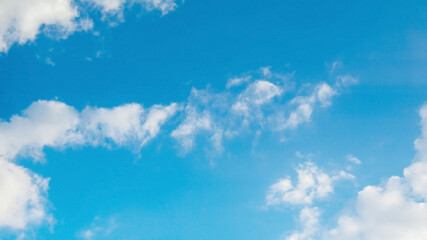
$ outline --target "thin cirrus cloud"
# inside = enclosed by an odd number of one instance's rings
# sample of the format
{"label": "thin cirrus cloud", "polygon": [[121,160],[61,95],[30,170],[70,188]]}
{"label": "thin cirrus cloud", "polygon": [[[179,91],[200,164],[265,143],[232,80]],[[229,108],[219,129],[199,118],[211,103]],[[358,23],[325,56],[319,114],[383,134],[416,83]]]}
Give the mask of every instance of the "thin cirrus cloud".
{"label": "thin cirrus cloud", "polygon": [[[315,171],[308,177],[298,173],[298,183],[296,187],[292,186],[290,179],[283,179],[271,186],[266,199],[268,205],[283,203],[305,203],[304,207],[300,213],[299,220],[302,230],[296,231],[285,239],[290,240],[307,240],[312,239],[345,240],[373,240],[380,239],[399,240],[403,239],[422,240],[427,236],[427,150],[427,103],[418,111],[421,118],[421,136],[416,139],[414,144],[417,152],[413,163],[403,170],[403,176],[392,176],[379,185],[372,185],[366,186],[359,192],[353,204],[337,216],[337,221],[333,227],[321,226],[321,209],[315,206],[311,206],[312,200],[325,194],[318,194],[314,186],[321,187],[321,181],[317,180]],[[359,165],[361,161],[352,155],[347,155],[348,160]],[[305,186],[312,186],[309,191],[299,191],[300,182]],[[322,193],[328,193],[330,189],[329,184],[324,184]],[[306,168],[300,166],[300,170]],[[330,181],[322,180],[327,183]]]}
{"label": "thin cirrus cloud", "polygon": [[[335,83],[331,85],[323,83],[304,85],[301,89],[295,88],[289,75],[278,74],[262,68],[261,70],[250,73],[248,80],[217,93],[209,89],[192,89],[187,101],[165,105],[156,105],[146,108],[137,103],[125,104],[111,108],[87,107],[80,111],[71,106],[61,102],[40,100],[33,103],[18,115],[14,115],[7,121],[0,121],[0,162],[3,166],[0,181],[0,227],[21,230],[44,223],[52,223],[53,216],[49,212],[46,204],[49,179],[38,175],[16,164],[18,156],[32,158],[40,161],[44,160],[44,147],[60,149],[75,146],[112,146],[125,147],[138,151],[156,137],[169,119],[174,118],[169,136],[176,141],[180,152],[187,153],[195,147],[197,138],[205,138],[216,152],[222,153],[225,140],[230,141],[241,133],[255,131],[281,131],[290,130],[311,119],[312,113],[315,109],[330,106],[333,97],[343,89]],[[299,117],[301,105],[310,110]],[[312,174],[317,170],[312,166],[307,165]],[[323,192],[328,193],[328,182],[324,187]],[[14,194],[10,194],[10,186],[14,186]],[[334,181],[333,177],[327,181]],[[317,195],[322,194],[319,189]]]}
{"label": "thin cirrus cloud", "polygon": [[[126,7],[131,7],[137,4],[147,11],[151,11],[158,10],[164,15],[176,9],[177,5],[174,0],[5,0],[0,2],[0,52],[7,52],[12,45],[17,44],[21,45],[35,40],[40,33],[43,33],[60,38],[65,38],[74,32],[83,31],[87,31],[93,28],[93,19],[87,14],[92,9],[99,11],[105,16],[116,16],[123,21],[123,12]],[[107,19],[103,16],[103,20]]]}

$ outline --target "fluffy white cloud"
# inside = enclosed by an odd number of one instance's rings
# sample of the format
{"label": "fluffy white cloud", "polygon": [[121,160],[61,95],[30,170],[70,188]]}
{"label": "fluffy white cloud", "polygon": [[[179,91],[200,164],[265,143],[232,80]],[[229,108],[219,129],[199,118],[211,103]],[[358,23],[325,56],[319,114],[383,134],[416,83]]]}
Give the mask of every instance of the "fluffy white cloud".
{"label": "fluffy white cloud", "polygon": [[309,161],[303,164],[300,164],[296,170],[297,174],[297,181],[294,185],[289,177],[278,180],[278,182],[270,186],[266,198],[266,205],[270,206],[282,204],[301,205],[311,205],[314,200],[324,198],[333,192],[333,182],[342,179],[348,179],[355,178],[350,174],[341,170],[337,175],[331,176],[325,173],[317,166],[312,162]]}
{"label": "fluffy white cloud", "polygon": [[7,159],[13,159],[19,154],[31,157],[35,159],[39,159],[43,157],[42,147],[47,146],[56,147],[77,140],[73,131],[77,126],[79,122],[79,114],[74,108],[60,102],[54,101],[37,101],[32,104],[19,115],[12,116],[9,122],[0,122],[0,157]]}
{"label": "fluffy white cloud", "polygon": [[[285,95],[290,91],[291,79],[295,73],[281,74],[272,71],[270,67],[265,67],[254,73],[246,73],[243,77],[228,79],[225,92],[215,93],[208,89],[204,90],[193,89],[185,107],[185,120],[170,135],[179,141],[186,153],[194,146],[196,135],[206,134],[217,150],[223,149],[222,145],[223,139],[233,137],[244,131],[254,129],[258,130],[263,129],[275,131],[282,131],[296,128],[302,124],[310,121],[314,110],[320,107],[326,107],[331,105],[333,97],[339,93],[339,87],[332,87],[326,83],[320,83],[311,87],[307,95]],[[296,92],[303,92],[304,86]],[[245,85],[239,88],[232,88],[239,85]]]}
{"label": "fluffy white cloud", "polygon": [[[7,121],[0,121],[0,157],[4,166],[2,170],[6,171],[0,179],[0,197],[8,195],[10,182],[17,186],[16,195],[10,194],[12,198],[1,201],[3,216],[13,216],[17,219],[0,221],[0,227],[23,228],[28,225],[41,223],[49,215],[44,207],[48,181],[15,164],[18,156],[28,157],[41,161],[44,156],[43,151],[44,147],[59,148],[82,145],[103,146],[116,145],[130,147],[138,150],[158,135],[166,121],[180,112],[177,127],[169,134],[180,143],[184,152],[189,151],[194,146],[197,135],[206,134],[216,153],[221,151],[224,137],[231,138],[242,131],[253,127],[258,131],[265,128],[274,129],[270,125],[269,118],[274,117],[278,109],[289,108],[290,115],[308,103],[311,112],[304,119],[308,121],[314,108],[330,101],[337,90],[324,83],[315,86],[314,90],[309,96],[286,99],[281,99],[286,89],[284,81],[289,79],[266,68],[262,71],[261,76],[269,79],[259,79],[251,82],[252,76],[248,78],[246,86],[239,91],[228,90],[218,93],[212,93],[209,89],[203,90],[193,89],[187,101],[181,104],[157,105],[148,108],[136,103],[126,104],[110,108],[88,107],[80,111],[64,103],[56,101],[36,101],[18,115],[14,115]],[[298,170],[299,180],[295,187],[287,178],[271,188],[268,206],[283,201],[293,204],[309,204],[315,199],[324,197],[332,191],[332,182],[340,178],[349,178],[345,173],[330,177],[311,163],[307,163]],[[297,110],[291,108],[298,104]]]}
{"label": "fluffy white cloud", "polygon": [[30,41],[34,41],[40,32],[44,32],[57,37],[63,38],[76,31],[86,31],[93,28],[93,21],[86,16],[82,16],[82,12],[88,12],[85,8],[86,4],[81,3],[86,2],[100,10],[105,14],[122,16],[125,6],[139,5],[147,11],[151,11],[156,10],[161,11],[163,15],[174,10],[177,6],[174,0],[2,0],[0,3],[0,52],[7,52],[10,47],[15,43],[24,44]]}
{"label": "fluffy white cloud", "polygon": [[315,86],[311,94],[307,96],[298,96],[292,99],[290,103],[296,106],[296,109],[291,112],[288,117],[279,116],[279,129],[292,129],[296,128],[301,124],[310,121],[314,108],[318,105],[325,107],[330,106],[332,97],[337,94],[337,89],[333,88],[326,83],[321,83]]}
{"label": "fluffy white cloud", "polygon": [[13,163],[18,155],[39,159],[43,159],[43,147],[63,148],[69,146],[86,144],[93,145],[105,144],[108,140],[118,145],[127,145],[139,148],[155,137],[156,137],[165,121],[175,114],[178,109],[178,105],[174,103],[167,106],[157,105],[147,109],[138,104],[127,104],[109,109],[101,108],[87,107],[80,113],[72,107],[58,101],[37,101],[32,104],[19,115],[12,116],[9,122],[0,122],[0,228],[7,227],[14,229],[23,229],[29,225],[38,225],[51,218],[45,208],[46,201],[45,197],[49,180],[41,177]]}
{"label": "fluffy white cloud", "polygon": [[348,240],[372,240],[381,239],[398,240],[402,239],[421,240],[426,238],[427,234],[427,153],[427,104],[420,109],[422,135],[415,142],[415,147],[417,151],[416,161],[404,170],[404,177],[394,176],[389,178],[385,183],[378,186],[366,186],[363,190],[359,192],[356,201],[353,214],[346,214],[339,217],[337,227],[329,232],[327,239]]}
{"label": "fluffy white cloud", "polygon": [[112,141],[116,144],[121,145],[135,145],[139,147],[144,145],[158,134],[161,125],[169,118],[175,114],[178,109],[178,105],[174,103],[167,106],[156,105],[148,109],[144,109],[140,104],[127,104],[109,109],[105,108],[86,107],[81,113],[77,112],[74,108],[63,103],[55,101],[45,101],[41,100],[33,103],[19,115],[13,116],[9,122],[0,122],[0,157],[7,159],[13,159],[19,154],[25,156],[31,157],[37,160],[43,158],[43,147],[57,147],[61,148],[71,145],[80,145],[85,144],[96,145],[103,144],[107,141]]}
{"label": "fluffy white cloud", "polygon": [[95,145],[102,144],[107,140],[111,140],[118,145],[131,145],[142,146],[157,135],[160,129],[160,127],[165,121],[176,113],[177,109],[177,104],[174,103],[168,106],[156,105],[146,111],[141,105],[135,103],[123,105],[109,109],[105,108],[98,108],[88,107],[82,111],[81,117],[81,121],[76,131],[78,131],[84,139],[85,142]]}
{"label": "fluffy white cloud", "polygon": [[23,44],[29,41],[33,41],[41,31],[54,31],[64,36],[72,32],[80,30],[86,30],[91,27],[91,20],[86,20],[78,19],[80,14],[78,8],[73,0],[4,0],[0,2],[0,52],[6,52],[12,44],[16,43]]}
{"label": "fluffy white cloud", "polygon": [[256,108],[259,106],[267,103],[273,98],[280,95],[282,91],[279,87],[272,83],[268,81],[262,80],[258,80],[249,85],[237,98],[236,102],[232,106],[232,110],[236,112],[241,114],[246,115],[250,114],[252,109]]}
{"label": "fluffy white cloud", "polygon": [[291,234],[290,236],[286,237],[286,240],[313,240],[315,235],[316,235],[320,228],[319,225],[320,210],[316,207],[311,208],[309,207],[304,207],[300,212],[300,213],[298,221],[301,226],[302,226],[302,230],[301,231],[297,231]]}
{"label": "fluffy white cloud", "polygon": [[[337,240],[375,240],[379,239],[398,240],[404,239],[419,240],[425,239],[427,234],[427,131],[427,104],[420,109],[422,133],[420,137],[415,140],[415,148],[417,152],[414,162],[403,170],[403,176],[393,176],[377,186],[372,185],[364,187],[358,194],[354,205],[338,216],[337,225],[331,229],[320,227],[318,209],[311,214],[307,214],[311,212],[305,208],[300,213],[300,223],[303,229],[292,234],[286,239],[314,239]],[[310,177],[307,185],[309,190],[304,192],[304,188],[294,187],[289,179],[283,179],[271,186],[266,202],[272,204],[287,203],[303,203],[310,204],[315,197],[315,186],[320,185],[315,183],[314,177]],[[349,154],[346,159],[356,164],[360,164],[360,160]],[[350,174],[344,172],[336,175],[341,178],[355,178]],[[306,211],[307,221],[302,220],[303,211]],[[293,195],[300,196],[294,199]]]}
{"label": "fluffy white cloud", "polygon": [[0,227],[6,227],[12,229],[23,229],[30,224],[40,224],[51,219],[51,217],[47,214],[45,205],[46,201],[46,195],[49,180],[31,172],[29,170],[19,166],[4,159],[0,158]]}

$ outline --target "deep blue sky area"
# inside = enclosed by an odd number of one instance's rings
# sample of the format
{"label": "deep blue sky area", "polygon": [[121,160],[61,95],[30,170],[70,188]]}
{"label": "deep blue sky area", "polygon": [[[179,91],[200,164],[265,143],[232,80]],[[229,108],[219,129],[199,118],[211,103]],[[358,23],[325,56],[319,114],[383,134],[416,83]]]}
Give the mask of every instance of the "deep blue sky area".
{"label": "deep blue sky area", "polygon": [[[292,108],[291,96],[303,95],[319,83],[324,82],[337,89],[330,104],[316,105],[310,118],[302,124],[284,131],[267,128],[270,118],[238,135],[223,139],[221,151],[212,147],[212,138],[206,129],[196,136],[191,151],[184,152],[179,143],[170,137],[186,115],[178,115],[164,124],[156,137],[142,147],[116,144],[67,144],[57,147],[42,146],[45,156],[41,162],[21,153],[12,161],[45,178],[50,178],[46,207],[54,220],[51,224],[32,225],[26,229],[0,231],[0,238],[15,239],[24,231],[26,239],[166,239],[170,240],[213,239],[283,239],[304,226],[298,221],[299,212],[305,205],[285,204],[269,207],[265,200],[269,187],[282,178],[297,180],[296,168],[308,159],[332,175],[342,169],[354,175],[354,179],[334,182],[335,191],[317,203],[322,212],[322,228],[332,227],[339,214],[346,212],[364,186],[381,184],[393,175],[402,176],[402,169],[412,163],[416,153],[413,142],[421,134],[418,111],[427,100],[427,5],[425,1],[328,1],[289,0],[284,1],[224,0],[207,1],[186,0],[178,3],[176,9],[164,14],[157,10],[149,11],[138,5],[124,7],[122,19],[115,17],[103,18],[102,10],[79,3],[84,15],[93,19],[93,28],[87,31],[78,31],[59,37],[42,31],[34,40],[13,44],[7,52],[0,53],[0,138],[6,130],[5,123],[38,100],[52,100],[65,103],[80,112],[88,106],[110,108],[128,103],[139,103],[145,108],[158,104],[165,106],[174,102],[180,104],[183,113],[193,89],[208,89],[213,93],[228,93],[220,96],[218,101],[225,101],[227,96],[244,92],[243,88],[226,88],[227,80],[236,77],[253,74],[252,82],[261,78],[259,68],[270,66],[273,73],[293,74],[291,88],[286,90],[277,101],[285,104],[274,111]],[[359,83],[342,88],[335,83],[340,76],[352,76]],[[350,165],[348,155],[356,156],[363,164]],[[213,124],[222,125],[226,117],[216,117]],[[9,139],[0,140],[0,159],[4,145]],[[89,229],[94,236],[82,236]],[[216,108],[214,104],[207,104],[206,109]]]}

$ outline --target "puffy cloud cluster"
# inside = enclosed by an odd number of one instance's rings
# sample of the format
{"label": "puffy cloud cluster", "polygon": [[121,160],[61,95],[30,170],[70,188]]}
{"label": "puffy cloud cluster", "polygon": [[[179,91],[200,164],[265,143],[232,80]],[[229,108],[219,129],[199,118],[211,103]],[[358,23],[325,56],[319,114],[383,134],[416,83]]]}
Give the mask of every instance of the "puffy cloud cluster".
{"label": "puffy cloud cluster", "polygon": [[23,229],[29,224],[39,224],[46,220],[48,221],[52,218],[47,214],[45,205],[49,179],[40,176],[29,171],[29,170],[8,161],[0,157],[0,227],[6,227],[14,229]]}
{"label": "puffy cloud cluster", "polygon": [[[158,135],[162,126],[171,118],[177,114],[177,124],[169,135],[178,141],[183,152],[189,152],[194,146],[198,135],[206,137],[217,153],[223,151],[223,137],[231,138],[245,130],[256,129],[283,130],[288,128],[276,126],[280,124],[287,124],[276,120],[276,112],[281,111],[296,123],[294,127],[310,120],[312,112],[316,106],[323,107],[329,105],[332,97],[338,93],[340,88],[321,83],[307,87],[308,95],[299,95],[305,91],[298,89],[298,94],[292,94],[289,87],[290,77],[272,72],[269,68],[262,68],[257,74],[247,75],[244,81],[231,80],[232,84],[222,92],[215,93],[208,89],[198,90],[193,88],[187,101],[179,104],[157,105],[146,108],[136,103],[126,104],[110,108],[93,107],[89,106],[80,111],[64,103],[57,101],[36,101],[18,115],[14,115],[7,121],[0,121],[0,189],[0,227],[8,227],[12,229],[23,229],[28,226],[40,224],[47,221],[51,218],[46,208],[46,196],[49,179],[38,175],[16,164],[18,157],[28,157],[37,160],[44,160],[43,148],[47,147],[60,149],[72,146],[109,146],[113,145],[128,147],[137,151]],[[284,180],[272,187],[270,203],[287,201],[293,204],[299,202],[308,204],[317,198],[325,197],[332,189],[332,183],[336,179],[325,174],[310,162],[298,169],[299,181],[294,187],[289,180]],[[310,114],[301,119],[291,117],[303,105],[310,105]]]}
{"label": "puffy cloud cluster", "polygon": [[313,200],[326,197],[330,193],[333,191],[332,181],[332,177],[325,173],[310,161],[300,165],[296,170],[298,176],[298,180],[294,187],[292,180],[288,177],[280,180],[276,183],[270,186],[266,199],[267,206],[280,204],[282,203],[286,203],[294,205],[303,205],[312,204]]}
{"label": "puffy cloud cluster", "polygon": [[82,12],[88,12],[86,8],[89,6],[93,6],[104,14],[113,15],[123,15],[123,10],[126,6],[139,5],[147,11],[159,10],[164,15],[178,7],[174,0],[2,0],[0,3],[0,52],[7,52],[10,47],[15,43],[24,44],[30,41],[34,41],[39,33],[44,32],[62,38],[66,37],[70,34],[77,31],[87,31],[93,27],[93,21],[86,15]]}
{"label": "puffy cloud cluster", "polygon": [[291,179],[287,177],[279,180],[274,184],[270,186],[266,196],[266,207],[284,204],[303,207],[300,211],[298,222],[300,223],[302,230],[293,232],[293,233],[285,238],[288,240],[304,240],[313,239],[312,237],[316,235],[320,229],[319,223],[320,211],[319,207],[311,207],[315,200],[326,198],[328,196],[334,191],[333,183],[343,179],[353,179],[354,176],[344,171],[340,171],[334,175],[330,175],[326,173],[312,162],[308,161],[303,164],[300,164],[296,170],[297,174],[297,181],[294,185]]}
{"label": "puffy cloud cluster", "polygon": [[332,98],[340,93],[342,86],[338,84],[339,79],[332,85],[325,82],[314,84],[307,84],[295,89],[292,79],[293,74],[281,74],[273,72],[270,67],[262,67],[258,72],[247,73],[240,77],[231,78],[227,83],[225,91],[216,93],[208,89],[200,90],[193,88],[190,96],[185,104],[184,120],[170,135],[178,140],[183,148],[184,152],[188,152],[195,144],[195,138],[199,135],[205,135],[217,151],[221,150],[224,138],[231,138],[246,130],[254,129],[265,129],[273,131],[284,131],[296,128],[302,124],[310,121],[315,109],[327,107],[331,105]]}
{"label": "puffy cloud cluster", "polygon": [[[379,239],[398,240],[402,239],[421,240],[425,239],[427,235],[427,128],[427,104],[420,109],[422,133],[420,137],[415,140],[415,148],[417,152],[413,163],[403,170],[403,176],[392,176],[381,184],[376,186],[372,185],[364,187],[358,194],[352,206],[337,217],[338,221],[334,227],[330,228],[320,225],[320,209],[316,207],[304,207],[300,213],[299,222],[302,227],[302,231],[296,231],[285,239],[290,240],[326,239],[331,240],[375,240]],[[323,176],[318,170],[306,170],[311,168],[309,164],[305,168],[301,165],[298,171],[298,183],[294,187],[289,178],[282,179],[270,187],[266,200],[268,206],[282,203],[311,205],[313,199],[319,198],[325,194],[331,192],[329,183],[332,178],[322,177],[329,180],[319,181],[317,176]],[[348,155],[346,159],[355,164],[361,164],[360,160],[352,155]],[[322,194],[318,194],[318,188],[325,189]],[[344,171],[340,176],[349,176]]]}
{"label": "puffy cloud cluster", "polygon": [[122,146],[131,146],[139,148],[146,144],[158,134],[162,125],[177,112],[178,106],[175,102],[167,106],[157,105],[147,109],[138,104],[127,104],[109,109],[103,108],[86,107],[81,113],[74,108],[58,101],[37,101],[32,104],[19,115],[12,116],[9,122],[0,122],[0,227],[8,227],[12,229],[23,229],[30,224],[36,225],[52,219],[47,213],[45,205],[49,179],[40,176],[14,163],[18,156],[25,156],[38,160],[43,159],[43,147],[63,148],[69,146],[88,144],[89,145],[105,145],[110,142]]}
{"label": "puffy cloud cluster", "polygon": [[365,240],[384,239],[396,240],[401,239],[421,240],[426,238],[427,234],[427,136],[427,105],[424,105],[420,111],[422,131],[422,135],[415,141],[415,146],[417,153],[415,160],[410,166],[404,169],[402,177],[397,176],[393,176],[379,186],[366,186],[363,190],[359,192],[356,201],[352,214],[345,214],[339,217],[337,227],[328,232],[327,239]]}
{"label": "puffy cloud cluster", "polygon": [[38,160],[43,158],[43,147],[53,147],[61,148],[72,145],[81,145],[85,144],[94,145],[100,145],[110,141],[118,145],[127,145],[140,147],[156,136],[159,131],[160,127],[167,119],[175,114],[178,109],[178,105],[175,102],[167,106],[156,105],[148,109],[144,109],[141,105],[133,103],[123,105],[109,109],[105,108],[101,108],[87,107],[80,113],[73,107],[61,102],[40,100],[32,104],[19,115],[12,116],[9,122],[0,122],[0,157],[11,160],[15,158],[19,155],[26,156]]}

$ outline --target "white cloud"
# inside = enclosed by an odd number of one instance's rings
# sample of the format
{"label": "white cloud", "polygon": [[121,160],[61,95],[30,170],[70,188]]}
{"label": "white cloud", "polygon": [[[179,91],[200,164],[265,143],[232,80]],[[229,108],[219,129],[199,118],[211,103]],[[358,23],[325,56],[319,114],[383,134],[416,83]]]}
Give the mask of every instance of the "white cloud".
{"label": "white cloud", "polygon": [[4,227],[16,230],[21,230],[25,228],[30,224],[38,225],[46,221],[50,221],[51,217],[46,212],[46,195],[49,180],[31,172],[29,170],[19,166],[4,159],[0,158],[0,228]]}
{"label": "white cloud", "polygon": [[23,44],[29,41],[33,41],[40,32],[41,31],[53,31],[54,28],[56,33],[60,33],[64,36],[75,31],[81,30],[86,26],[87,22],[82,22],[83,26],[77,19],[79,16],[79,11],[73,0],[4,0],[0,2],[0,52],[6,52],[12,44],[16,43]]}
{"label": "white cloud", "polygon": [[12,116],[9,122],[0,122],[0,228],[7,227],[20,230],[25,228],[29,225],[38,225],[51,218],[47,212],[45,195],[48,188],[48,179],[43,178],[13,163],[17,156],[26,156],[38,160],[43,158],[43,147],[63,148],[69,146],[87,144],[94,145],[105,144],[108,139],[119,145],[127,145],[141,147],[158,134],[164,122],[177,112],[177,104],[173,103],[167,106],[157,105],[145,110],[140,104],[127,104],[109,109],[88,107],[80,113],[72,107],[58,101],[37,101],[32,104],[19,115]]}
{"label": "white cloud", "polygon": [[[44,159],[43,151],[44,147],[59,148],[84,145],[101,146],[109,146],[113,145],[130,147],[138,150],[159,134],[161,127],[179,111],[178,126],[169,134],[181,144],[184,153],[194,146],[197,135],[206,134],[208,142],[212,145],[215,152],[222,152],[224,138],[232,138],[245,129],[255,128],[257,132],[269,127],[269,117],[274,115],[278,109],[294,106],[294,101],[300,110],[308,103],[310,113],[303,120],[308,121],[317,103],[328,102],[335,92],[324,84],[317,85],[310,96],[291,99],[278,98],[285,92],[281,75],[273,73],[269,70],[272,75],[268,80],[256,80],[250,83],[240,92],[227,91],[216,93],[206,90],[192,89],[191,95],[185,103],[179,104],[173,103],[167,106],[157,105],[148,108],[136,103],[126,104],[110,108],[86,107],[80,112],[73,107],[61,102],[40,100],[33,103],[19,115],[14,115],[7,121],[0,121],[0,157],[4,166],[1,170],[6,171],[0,179],[0,196],[9,195],[7,185],[17,186],[16,195],[11,195],[11,200],[3,200],[1,206],[4,212],[3,216],[15,216],[16,219],[7,218],[0,224],[0,228],[5,226],[20,229],[28,225],[41,223],[48,215],[45,205],[45,195],[49,181],[15,164],[19,156],[28,157],[38,160]],[[271,188],[268,206],[278,202],[287,202],[291,204],[309,204],[315,199],[324,197],[332,191],[332,182],[340,178],[350,178],[344,174],[332,178],[309,162],[298,170],[299,180],[295,187],[288,178]]]}
{"label": "white cloud", "polygon": [[287,118],[279,115],[277,118],[279,126],[279,129],[292,129],[296,128],[303,123],[310,121],[314,108],[318,105],[325,107],[330,106],[332,97],[337,94],[337,90],[331,87],[326,83],[321,83],[316,85],[312,91],[312,93],[307,96],[298,96],[292,99],[290,102],[292,105],[296,105],[296,109],[291,112]]}
{"label": "white cloud", "polygon": [[[197,135],[207,135],[216,150],[223,150],[222,143],[224,138],[232,138],[244,131],[256,130],[263,130],[282,131],[296,128],[302,124],[310,121],[314,110],[320,107],[326,107],[331,105],[333,96],[338,95],[339,89],[331,86],[326,83],[320,83],[312,87],[310,92],[306,95],[297,96],[290,99],[286,94],[291,90],[288,86],[290,79],[294,74],[280,74],[272,71],[270,66],[251,74],[246,73],[245,77],[229,79],[224,92],[214,93],[208,89],[204,90],[193,89],[185,107],[185,120],[172,132],[171,136],[178,140],[183,148],[183,152],[191,151]],[[245,83],[245,88],[233,88],[231,87]]]}
{"label": "white cloud", "polygon": [[362,163],[360,159],[359,159],[353,155],[352,154],[348,154],[346,157],[348,161],[352,162],[352,163],[360,165]]}
{"label": "white cloud", "polygon": [[210,114],[206,111],[202,112],[198,112],[195,108],[191,106],[187,106],[185,112],[186,116],[184,121],[174,130],[172,131],[171,136],[179,141],[183,147],[184,153],[189,151],[194,145],[194,141],[195,135],[202,131],[206,131],[210,132],[214,129],[214,125],[211,118]]}
{"label": "white cloud", "polygon": [[342,76],[337,76],[336,86],[348,86],[358,84],[358,79],[349,75],[344,75]]}
{"label": "white cloud", "polygon": [[316,207],[311,208],[309,207],[304,207],[300,212],[300,213],[298,221],[299,223],[302,227],[302,231],[297,231],[291,234],[290,236],[286,237],[286,240],[313,240],[315,235],[316,235],[320,228],[319,225],[320,210]]}
{"label": "white cloud", "polygon": [[76,140],[76,136],[73,131],[77,126],[79,122],[79,114],[74,108],[60,102],[54,101],[37,101],[32,104],[19,115],[12,116],[9,122],[0,122],[0,157],[7,159],[13,159],[19,154],[37,159],[43,158],[42,147],[47,146],[54,147],[63,145]]}
{"label": "white cloud", "polygon": [[112,108],[102,108],[86,107],[81,113],[77,112],[74,108],[63,103],[55,101],[37,101],[32,104],[19,115],[13,116],[9,122],[0,122],[0,157],[7,159],[14,159],[18,154],[31,157],[37,160],[43,158],[43,147],[65,147],[71,145],[79,145],[86,144],[95,145],[104,144],[106,140],[111,140],[118,145],[131,145],[142,146],[155,137],[159,132],[160,126],[164,124],[166,120],[175,114],[178,109],[177,104],[173,103],[167,106],[157,105],[145,110],[140,104],[127,104]]}
{"label": "white cloud", "polygon": [[282,91],[279,87],[272,83],[268,81],[262,80],[258,80],[251,84],[237,97],[237,101],[232,105],[232,110],[238,113],[246,115],[250,114],[252,109],[256,108],[259,106],[267,103],[273,98],[280,95]]}
{"label": "white cloud", "polygon": [[159,10],[164,15],[176,9],[177,5],[174,0],[4,0],[0,2],[0,52],[7,52],[10,47],[16,43],[21,45],[35,40],[37,36],[42,32],[55,37],[64,38],[76,31],[86,31],[93,28],[93,21],[86,16],[82,16],[84,12],[89,12],[85,8],[86,5],[80,2],[87,2],[99,9],[105,14],[122,16],[125,6],[131,6],[137,4],[147,11]]}
{"label": "white cloud", "polygon": [[300,164],[296,170],[297,174],[297,181],[294,185],[289,177],[281,179],[276,183],[270,186],[266,198],[266,205],[271,206],[283,204],[298,205],[311,205],[314,200],[321,199],[326,197],[333,192],[333,182],[342,179],[351,179],[355,177],[347,172],[341,171],[336,175],[331,176],[325,173],[311,161],[310,161]]}
{"label": "white cloud", "polygon": [[[403,176],[393,176],[377,186],[372,185],[364,187],[358,194],[352,206],[338,216],[337,225],[331,229],[320,225],[319,209],[306,207],[301,210],[299,221],[302,227],[302,231],[296,231],[285,239],[290,240],[318,239],[333,240],[376,240],[380,239],[395,240],[407,239],[416,240],[424,240],[427,235],[427,128],[427,104],[420,109],[422,132],[420,137],[416,139],[414,144],[417,152],[414,162],[408,167],[403,170]],[[316,198],[317,188],[322,185],[316,178],[322,172],[310,165],[304,166],[300,165],[298,171],[298,181],[295,187],[289,178],[282,179],[270,187],[266,200],[267,205],[275,205],[284,203],[296,205],[310,205]],[[324,194],[329,194],[332,190],[331,182],[341,179],[351,179],[355,176],[341,170],[337,175],[330,177],[326,182]],[[359,159],[350,154],[346,158],[356,164],[362,163]]]}
{"label": "white cloud", "polygon": [[374,240],[378,239],[399,240],[403,239],[422,240],[426,238],[427,234],[427,170],[427,109],[427,104],[420,111],[422,131],[422,135],[415,142],[415,147],[417,151],[416,160],[408,167],[404,169],[403,177],[393,176],[379,186],[366,186],[363,190],[359,192],[354,206],[353,213],[347,214],[343,214],[339,217],[337,226],[328,232],[326,239],[347,240]]}
{"label": "white cloud", "polygon": [[250,81],[251,77],[250,74],[249,76],[239,77],[232,78],[227,81],[226,87],[227,89],[235,86],[239,86]]}

